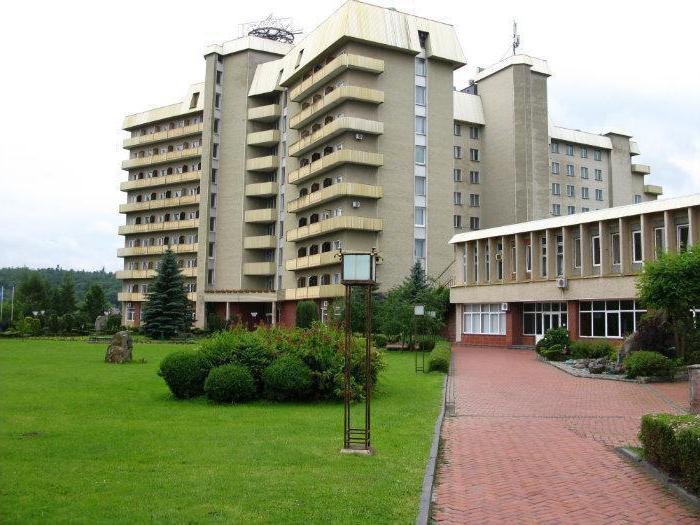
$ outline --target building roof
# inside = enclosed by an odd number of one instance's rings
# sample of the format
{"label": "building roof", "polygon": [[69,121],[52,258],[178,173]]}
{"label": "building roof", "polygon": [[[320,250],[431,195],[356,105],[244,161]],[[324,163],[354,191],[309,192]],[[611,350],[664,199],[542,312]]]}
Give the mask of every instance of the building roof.
{"label": "building roof", "polygon": [[587,145],[603,149],[612,149],[612,143],[609,137],[588,132],[556,126],[550,123],[549,126],[549,131],[550,139],[554,140],[558,140],[571,143]]}
{"label": "building roof", "polygon": [[[183,100],[177,103],[126,116],[123,122],[122,129],[127,130],[153,122],[160,121],[203,111],[204,98],[203,93],[204,87],[204,83],[198,83],[190,86]],[[200,93],[195,107],[190,107],[192,99],[193,93]]]}
{"label": "building roof", "polygon": [[204,56],[214,53],[222,55],[228,55],[248,50],[265,52],[282,56],[289,52],[293,45],[255,36],[245,36],[219,44],[214,44],[208,45],[205,49]]}
{"label": "building roof", "polygon": [[415,16],[392,9],[382,7],[354,0],[348,0],[328,18],[307,35],[286,54],[280,84],[286,86],[293,82],[301,71],[328,49],[346,40],[354,40],[417,54],[421,52],[418,36],[418,30],[428,32],[430,36],[426,57],[452,63],[456,69],[465,64],[466,60],[455,30],[452,25]]}
{"label": "building roof", "polygon": [[517,234],[589,223],[651,213],[655,213],[694,206],[700,206],[700,193],[676,198],[650,201],[641,203],[604,209],[564,216],[525,222],[481,230],[462,233],[453,236],[449,243],[453,244],[476,240]]}
{"label": "building roof", "polygon": [[458,91],[453,91],[453,102],[454,120],[483,125],[486,125],[485,121],[482,103],[480,96]]}
{"label": "building roof", "polygon": [[283,60],[279,59],[259,64],[256,68],[248,94],[248,96],[265,95],[282,90],[278,83],[280,70],[283,68]]}
{"label": "building roof", "polygon": [[515,65],[527,65],[531,66],[531,71],[542,74],[547,76],[551,76],[551,71],[546,61],[545,60],[529,56],[529,55],[520,54],[511,56],[479,71],[473,79],[478,82],[508,67]]}

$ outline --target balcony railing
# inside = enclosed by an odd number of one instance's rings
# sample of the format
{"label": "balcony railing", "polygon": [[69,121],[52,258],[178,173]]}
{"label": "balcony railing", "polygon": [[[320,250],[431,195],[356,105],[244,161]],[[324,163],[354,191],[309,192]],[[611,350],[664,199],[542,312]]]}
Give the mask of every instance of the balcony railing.
{"label": "balcony railing", "polygon": [[120,183],[120,191],[126,191],[145,188],[164,186],[189,182],[199,181],[201,177],[201,171],[193,171],[185,173],[168,175],[164,176],[125,181]]}
{"label": "balcony railing", "polygon": [[244,275],[256,276],[257,275],[274,275],[276,267],[275,262],[255,262],[251,263],[244,263],[243,267],[243,271]]}
{"label": "balcony railing", "polygon": [[340,264],[339,251],[335,250],[334,251],[326,252],[293,259],[286,261],[285,266],[286,270],[291,271],[305,270],[306,269],[331,265]]}
{"label": "balcony railing", "polygon": [[141,233],[147,233],[161,231],[181,230],[194,229],[198,229],[199,225],[199,219],[189,219],[185,220],[162,222],[136,225],[138,224],[123,225],[119,227],[118,234],[123,235]]}
{"label": "balcony railing", "polygon": [[274,121],[280,118],[281,114],[281,106],[277,104],[272,104],[248,109],[248,120],[267,122]]}
{"label": "balcony railing", "polygon": [[275,171],[279,166],[279,158],[275,155],[266,156],[258,157],[247,160],[246,165],[246,169],[249,171],[261,171],[259,172]]}
{"label": "balcony railing", "polygon": [[352,230],[373,232],[377,232],[383,229],[383,219],[357,216],[341,216],[331,218],[312,224],[287,231],[286,236],[286,240],[290,242],[297,242],[306,239],[341,230]]}
{"label": "balcony railing", "polygon": [[[124,280],[127,279],[149,279],[155,277],[157,271],[153,269],[146,270],[122,270],[116,272],[116,278]],[[197,277],[197,268],[180,268],[180,274],[184,277]]]}
{"label": "balcony railing", "polygon": [[265,197],[277,195],[278,191],[278,182],[265,182],[263,183],[257,183],[247,184],[245,187],[245,195],[249,197]]}
{"label": "balcony railing", "polygon": [[349,196],[354,197],[361,197],[373,199],[380,199],[383,195],[383,188],[379,186],[355,183],[338,183],[333,185],[291,201],[287,205],[287,212],[294,213],[313,207],[320,204],[340,198]]}
{"label": "balcony railing", "polygon": [[148,156],[144,157],[127,159],[122,162],[122,169],[131,169],[145,166],[154,165],[172,162],[188,158],[200,157],[202,152],[202,147],[190,148],[183,150]]}
{"label": "balcony railing", "polygon": [[310,94],[319,87],[321,83],[327,82],[347,69],[364,71],[379,74],[384,71],[384,61],[359,55],[347,54],[343,54],[334,59],[310,77],[304,80],[290,91],[290,100],[298,102]]}
{"label": "balcony railing", "polygon": [[260,146],[269,147],[278,144],[280,140],[280,131],[275,129],[271,130],[268,130],[250,133],[248,134],[247,139],[247,144],[250,146]]}
{"label": "balcony railing", "polygon": [[329,285],[324,285],[301,288],[290,288],[284,290],[284,300],[295,300],[310,299],[330,297],[342,297],[344,294],[344,286],[339,284],[333,284]]}
{"label": "balcony railing", "polygon": [[165,130],[150,134],[126,138],[123,142],[123,147],[127,149],[136,147],[148,144],[152,144],[166,141],[178,138],[194,135],[201,134],[203,130],[203,123],[199,123],[183,127]]}
{"label": "balcony railing", "polygon": [[162,255],[168,248],[175,253],[197,253],[198,249],[198,244],[174,244],[176,245],[164,246],[153,246],[127,247],[119,248],[117,252],[118,257],[153,255]]}
{"label": "balcony railing", "polygon": [[325,125],[320,129],[306,137],[301,139],[289,146],[288,153],[291,156],[299,156],[316,147],[336,136],[348,131],[353,131],[357,133],[376,135],[382,134],[384,126],[382,122],[354,117],[340,117],[329,124]]}
{"label": "balcony railing", "polygon": [[384,100],[384,92],[377,90],[363,87],[353,86],[343,86],[336,89],[308,107],[302,110],[291,118],[288,125],[293,129],[298,129],[310,122],[322,113],[326,112],[340,104],[346,101],[356,101],[374,104],[381,104]]}
{"label": "balcony railing", "polygon": [[[118,292],[118,301],[123,302],[142,302],[147,300],[147,294],[143,293],[129,292]],[[190,301],[195,302],[196,300],[196,292],[188,292],[187,297]]]}
{"label": "balcony railing", "polygon": [[273,235],[263,235],[261,236],[250,236],[244,237],[244,248],[253,250],[254,249],[272,249],[276,248],[277,244],[277,238]]}
{"label": "balcony railing", "polygon": [[187,196],[159,199],[142,202],[136,202],[121,204],[119,207],[119,213],[126,213],[138,211],[188,206],[200,203],[200,194]]}
{"label": "balcony railing", "polygon": [[244,215],[246,223],[265,223],[276,222],[277,218],[277,208],[261,208],[263,209],[246,210]]}
{"label": "balcony railing", "polygon": [[383,154],[354,150],[344,149],[321,157],[320,159],[289,173],[288,176],[288,182],[292,184],[297,184],[335,168],[336,167],[348,163],[378,167],[383,165]]}

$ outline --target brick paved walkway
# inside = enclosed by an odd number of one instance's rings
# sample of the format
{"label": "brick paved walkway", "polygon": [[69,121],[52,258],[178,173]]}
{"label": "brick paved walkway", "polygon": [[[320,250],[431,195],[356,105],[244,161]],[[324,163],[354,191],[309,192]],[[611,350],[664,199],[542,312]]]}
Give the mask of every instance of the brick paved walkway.
{"label": "brick paved walkway", "polygon": [[521,350],[455,347],[456,383],[456,415],[445,419],[442,432],[443,456],[439,467],[432,518],[439,523],[518,524],[522,523],[553,524],[655,524],[700,523],[700,513],[684,504],[654,480],[618,456],[612,449],[617,446],[635,443],[641,415],[651,412],[677,412],[687,401],[687,383],[660,385],[642,385],[612,381],[577,378],[536,360],[533,353]]}

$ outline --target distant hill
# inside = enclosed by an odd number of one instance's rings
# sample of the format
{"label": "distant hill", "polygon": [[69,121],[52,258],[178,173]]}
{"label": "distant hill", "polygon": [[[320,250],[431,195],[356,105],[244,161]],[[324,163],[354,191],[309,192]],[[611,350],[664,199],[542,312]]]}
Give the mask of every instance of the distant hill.
{"label": "distant hill", "polygon": [[30,272],[37,272],[43,276],[49,283],[53,287],[59,285],[63,280],[65,274],[69,274],[75,283],[76,299],[78,303],[82,303],[87,288],[94,282],[99,283],[102,287],[109,302],[117,306],[117,293],[121,290],[121,285],[112,272],[98,271],[69,270],[58,267],[54,268],[30,269],[25,267],[7,268],[0,268],[0,285],[5,286],[5,299],[9,301],[9,295],[13,284],[18,286],[22,280],[24,274]]}

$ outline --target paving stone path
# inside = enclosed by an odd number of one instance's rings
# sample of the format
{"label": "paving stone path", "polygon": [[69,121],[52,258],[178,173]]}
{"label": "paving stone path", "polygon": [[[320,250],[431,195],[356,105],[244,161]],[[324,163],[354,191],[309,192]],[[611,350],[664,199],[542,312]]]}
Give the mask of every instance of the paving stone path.
{"label": "paving stone path", "polygon": [[700,512],[683,503],[660,484],[616,454],[613,447],[638,443],[636,436],[641,415],[652,412],[680,412],[688,404],[687,383],[648,385],[578,378],[536,360],[532,351],[454,346],[456,407],[455,417],[446,417],[442,428],[443,453],[438,469],[432,517],[436,523],[483,524],[667,524],[700,523]]}

